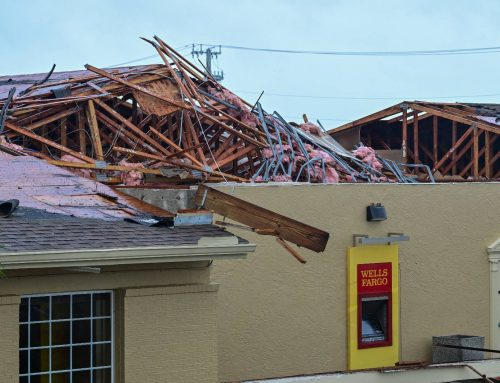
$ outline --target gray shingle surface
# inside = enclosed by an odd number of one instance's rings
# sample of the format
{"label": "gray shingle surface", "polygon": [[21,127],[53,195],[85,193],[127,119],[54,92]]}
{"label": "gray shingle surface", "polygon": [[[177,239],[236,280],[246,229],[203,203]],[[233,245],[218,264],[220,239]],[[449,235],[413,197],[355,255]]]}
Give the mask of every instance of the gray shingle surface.
{"label": "gray shingle surface", "polygon": [[[198,225],[169,228],[165,227],[149,227],[121,221],[110,222],[105,220],[54,216],[46,219],[42,214],[41,218],[23,217],[0,218],[0,252],[16,252],[62,250],[99,249],[133,248],[137,247],[168,246],[196,245],[201,237],[223,237],[232,236],[232,234],[219,227],[212,225]],[[247,243],[243,239],[239,239],[239,243]]]}

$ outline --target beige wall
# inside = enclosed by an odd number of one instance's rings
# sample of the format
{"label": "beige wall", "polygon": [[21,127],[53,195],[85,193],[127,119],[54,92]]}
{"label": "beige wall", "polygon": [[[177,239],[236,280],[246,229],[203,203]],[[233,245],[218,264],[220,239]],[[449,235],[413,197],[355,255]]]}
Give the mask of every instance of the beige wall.
{"label": "beige wall", "polygon": [[202,285],[197,287],[149,288],[127,290],[124,304],[125,320],[124,336],[125,342],[125,383],[149,383],[182,382],[217,383],[217,342],[216,319],[216,286]]}
{"label": "beige wall", "polygon": [[[235,229],[230,230],[257,244],[257,252],[246,260],[230,262],[215,262],[211,278],[221,285],[218,298],[219,358],[219,377],[222,381],[346,370],[346,248],[352,244],[352,234],[368,234],[372,236],[384,236],[389,232],[403,232],[411,236],[411,241],[400,244],[401,294],[401,360],[430,360],[431,335],[460,333],[489,336],[489,267],[485,248],[500,236],[500,183],[468,184],[407,185],[373,184],[250,186],[225,187],[220,189],[236,196],[328,231],[331,235],[326,251],[320,255],[301,248],[309,263],[301,265],[276,243],[273,238]],[[366,206],[379,201],[386,206],[388,221],[366,223]]]}
{"label": "beige wall", "polygon": [[216,298],[218,285],[210,284],[208,262],[184,263],[155,266],[156,270],[143,266],[142,270],[126,268],[105,268],[101,274],[84,273],[66,274],[53,270],[45,270],[35,275],[14,276],[11,271],[7,278],[0,279],[0,373],[2,382],[18,382],[18,339],[19,296],[24,294],[98,290],[115,290],[115,361],[116,383],[169,382],[217,382],[217,363]]}
{"label": "beige wall", "polygon": [[19,382],[19,358],[17,351],[19,346],[19,328],[18,324],[19,314],[19,305],[20,301],[19,297],[13,296],[2,296],[0,299],[0,373],[1,381],[7,383],[15,383]]}

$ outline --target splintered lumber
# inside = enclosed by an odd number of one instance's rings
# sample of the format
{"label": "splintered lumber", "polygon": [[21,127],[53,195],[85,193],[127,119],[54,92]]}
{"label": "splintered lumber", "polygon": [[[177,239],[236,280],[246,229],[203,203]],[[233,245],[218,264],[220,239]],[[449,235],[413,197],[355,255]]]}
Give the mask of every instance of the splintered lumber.
{"label": "splintered lumber", "polygon": [[[149,169],[156,177],[120,177],[124,183],[144,184],[158,182],[198,183],[231,181],[250,182],[415,182],[415,177],[409,175],[409,169],[414,169],[411,159],[422,164],[415,172],[421,178],[423,169],[439,168],[440,172],[452,162],[454,174],[462,174],[470,161],[476,178],[485,174],[490,177],[498,173],[496,137],[500,134],[500,127],[490,118],[496,107],[484,105],[485,111],[478,111],[476,106],[449,103],[403,102],[344,125],[333,132],[354,129],[357,141],[344,148],[305,116],[303,123],[288,122],[277,113],[267,113],[260,103],[260,96],[254,104],[246,101],[216,81],[212,75],[192,63],[159,37],[144,40],[151,44],[163,63],[105,70],[86,64],[87,71],[60,73],[42,84],[28,84],[30,93],[14,95],[11,101],[0,99],[0,105],[5,111],[5,120],[13,128],[5,127],[2,142],[22,146],[24,153],[53,161],[63,160],[67,154],[98,168],[105,165]],[[381,149],[394,150],[400,139],[404,166],[357,146],[361,137]],[[472,150],[457,157],[455,150],[462,152],[466,142],[457,143],[457,132],[462,134],[466,128],[462,125],[476,124],[478,131],[471,141]],[[190,175],[180,180],[167,171],[159,172],[162,165],[188,171]],[[451,141],[446,129],[455,135],[451,159],[446,156]],[[70,161],[63,161],[59,166],[70,167]],[[379,136],[371,136],[372,126]],[[257,228],[263,235],[267,228]],[[449,129],[449,120],[453,121],[453,128]],[[438,156],[447,157],[440,162]]]}
{"label": "splintered lumber", "polygon": [[207,209],[235,221],[255,229],[256,233],[273,235],[281,239],[309,249],[319,253],[324,251],[329,238],[329,234],[321,230],[298,221],[276,213],[233,196],[203,185],[199,185],[197,190],[196,201],[198,207]]}
{"label": "splintered lumber", "polygon": [[184,109],[198,113],[202,116],[213,122],[218,124],[227,131],[232,132],[237,135],[241,138],[255,145],[260,147],[264,146],[262,143],[231,127],[225,124],[216,118],[200,110],[196,110],[196,108],[190,105],[182,103],[162,95],[157,94],[120,78],[112,75],[98,68],[91,66],[93,65],[86,64],[85,67],[89,70],[102,75],[109,78],[113,80],[121,83],[146,94],[159,99],[170,103]]}
{"label": "splintered lumber", "polygon": [[161,171],[157,169],[151,169],[140,167],[134,167],[114,165],[110,165],[106,164],[104,165],[92,163],[84,163],[72,162],[56,160],[48,160],[47,162],[53,165],[64,167],[84,169],[88,169],[106,171],[119,171],[128,172],[132,171],[156,175],[162,175]]}
{"label": "splintered lumber", "polygon": [[276,237],[276,241],[286,250],[301,263],[304,264],[306,263],[306,260],[294,249],[287,243],[282,239],[278,237],[277,239]]}
{"label": "splintered lumber", "polygon": [[28,137],[41,143],[52,147],[72,156],[84,161],[88,163],[93,163],[94,161],[93,159],[82,154],[78,152],[72,150],[53,141],[49,140],[30,131],[19,127],[9,122],[5,122],[5,126],[9,129],[22,135]]}
{"label": "splintered lumber", "polygon": [[134,133],[157,149],[165,154],[170,154],[170,152],[158,143],[129,121],[126,119],[113,109],[103,102],[99,100],[95,100],[96,104],[106,111],[112,116],[116,118],[119,122],[123,123],[126,127]]}
{"label": "splintered lumber", "polygon": [[101,140],[100,138],[100,134],[98,125],[95,111],[94,102],[89,99],[88,104],[87,114],[89,125],[91,129],[92,138],[95,150],[96,150],[96,155],[97,159],[102,161],[104,159]]}

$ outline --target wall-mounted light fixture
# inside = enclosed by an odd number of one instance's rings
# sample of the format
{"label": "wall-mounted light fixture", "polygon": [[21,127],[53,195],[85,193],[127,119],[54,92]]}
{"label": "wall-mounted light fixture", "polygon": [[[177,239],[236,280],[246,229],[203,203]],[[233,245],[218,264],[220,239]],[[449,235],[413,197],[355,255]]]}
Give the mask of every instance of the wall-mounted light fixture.
{"label": "wall-mounted light fixture", "polygon": [[387,216],[385,208],[381,203],[374,204],[372,203],[371,205],[367,206],[367,221],[383,221],[387,219]]}

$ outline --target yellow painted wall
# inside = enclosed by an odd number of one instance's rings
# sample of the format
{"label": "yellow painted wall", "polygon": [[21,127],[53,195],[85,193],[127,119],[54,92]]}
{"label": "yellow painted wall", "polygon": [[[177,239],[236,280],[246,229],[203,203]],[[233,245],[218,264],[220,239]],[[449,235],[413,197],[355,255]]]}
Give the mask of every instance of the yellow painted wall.
{"label": "yellow painted wall", "polygon": [[[230,230],[257,244],[257,251],[246,260],[214,263],[212,279],[221,285],[218,296],[219,376],[221,381],[282,376],[343,370],[347,368],[346,283],[346,250],[352,243],[352,233],[379,236],[401,231],[411,236],[411,241],[400,244],[401,314],[401,355],[403,360],[429,360],[431,356],[431,336],[458,333],[489,336],[489,267],[485,248],[500,235],[500,183],[465,183],[459,184],[411,185],[370,184],[251,186],[222,187],[221,190],[330,232],[331,238],[325,252],[320,255],[304,249],[299,250],[308,260],[307,265],[301,265],[276,243],[273,238],[235,229]],[[389,219],[383,222],[365,222],[366,206],[377,201],[385,204]]]}

